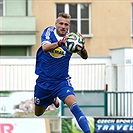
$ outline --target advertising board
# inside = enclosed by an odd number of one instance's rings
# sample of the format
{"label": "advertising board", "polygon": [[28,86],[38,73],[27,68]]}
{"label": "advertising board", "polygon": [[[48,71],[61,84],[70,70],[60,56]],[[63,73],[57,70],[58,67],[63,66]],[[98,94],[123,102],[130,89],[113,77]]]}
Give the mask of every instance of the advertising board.
{"label": "advertising board", "polygon": [[0,118],[0,133],[49,133],[46,131],[50,129],[47,129],[45,119],[41,118],[37,119],[29,118]]}
{"label": "advertising board", "polygon": [[[132,118],[116,117],[117,118],[109,117],[95,117],[94,119],[91,117],[87,117],[88,121],[89,123],[90,121],[91,127],[91,131],[94,133],[133,133],[133,120]],[[62,133],[83,133],[81,129],[77,123],[77,121],[73,118],[62,118]],[[66,124],[67,122],[67,126],[63,126]],[[92,130],[93,129],[95,130]]]}
{"label": "advertising board", "polygon": [[95,118],[95,129],[96,131],[94,132],[99,133],[133,133],[133,120],[132,118],[116,117],[115,118],[109,117],[104,118],[104,117],[102,118]]}

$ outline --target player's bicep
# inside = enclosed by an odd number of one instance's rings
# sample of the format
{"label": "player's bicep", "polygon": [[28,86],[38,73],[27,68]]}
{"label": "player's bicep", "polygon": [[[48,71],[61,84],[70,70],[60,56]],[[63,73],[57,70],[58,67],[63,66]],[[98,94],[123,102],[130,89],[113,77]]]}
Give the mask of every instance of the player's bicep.
{"label": "player's bicep", "polygon": [[51,42],[46,40],[47,41],[44,41],[40,44],[42,45],[51,44]]}

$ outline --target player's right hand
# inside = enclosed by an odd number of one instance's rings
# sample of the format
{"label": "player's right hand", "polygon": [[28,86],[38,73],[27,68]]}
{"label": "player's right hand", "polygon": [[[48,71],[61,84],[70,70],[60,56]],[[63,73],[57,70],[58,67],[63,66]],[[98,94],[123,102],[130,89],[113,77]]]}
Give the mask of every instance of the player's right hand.
{"label": "player's right hand", "polygon": [[65,46],[66,42],[66,41],[67,40],[63,39],[59,41],[58,42],[58,47]]}
{"label": "player's right hand", "polygon": [[83,44],[85,44],[85,39],[81,33],[77,32],[76,34],[81,37],[82,41],[83,39]]}

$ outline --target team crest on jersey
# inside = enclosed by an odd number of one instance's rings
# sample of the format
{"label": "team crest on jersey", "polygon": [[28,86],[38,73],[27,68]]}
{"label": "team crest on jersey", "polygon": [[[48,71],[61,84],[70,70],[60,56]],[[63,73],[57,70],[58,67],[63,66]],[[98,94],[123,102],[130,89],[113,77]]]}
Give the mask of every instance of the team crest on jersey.
{"label": "team crest on jersey", "polygon": [[59,47],[55,49],[51,51],[50,50],[50,55],[55,58],[62,58],[60,57],[65,56],[66,52],[67,51],[65,51],[60,47]]}

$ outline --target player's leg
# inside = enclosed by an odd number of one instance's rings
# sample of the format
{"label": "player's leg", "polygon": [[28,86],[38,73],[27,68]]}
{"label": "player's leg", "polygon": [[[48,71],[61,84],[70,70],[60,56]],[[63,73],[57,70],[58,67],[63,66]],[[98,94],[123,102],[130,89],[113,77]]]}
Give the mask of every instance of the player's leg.
{"label": "player's leg", "polygon": [[87,118],[86,118],[84,114],[76,102],[76,98],[74,92],[74,88],[71,86],[70,79],[65,80],[67,81],[63,81],[57,86],[59,87],[58,90],[58,96],[60,99],[61,100],[70,108],[70,110],[75,117],[80,127],[83,131],[85,133],[93,133],[90,130],[90,129]]}
{"label": "player's leg", "polygon": [[41,116],[45,111],[47,107],[43,106],[39,106],[35,105],[35,115],[37,116]]}
{"label": "player's leg", "polygon": [[36,85],[35,88],[34,93],[34,97],[35,111],[35,115],[38,116],[42,115],[44,113],[48,106],[52,104],[54,100],[54,99],[51,95],[51,91],[50,91],[46,89],[47,90],[44,89],[42,89],[48,87],[44,85],[42,86],[43,88],[39,88],[41,87],[38,85]]}
{"label": "player's leg", "polygon": [[75,117],[80,127],[84,132],[85,133],[90,133],[90,129],[87,118],[86,118],[84,114],[76,102],[76,99],[74,95],[68,95],[65,99],[64,101],[70,109],[70,110]]}
{"label": "player's leg", "polygon": [[[47,108],[47,106],[37,106],[35,101],[35,115],[38,116],[42,115],[45,111]],[[54,98],[53,104],[54,104],[57,109],[59,106],[59,100],[56,98]],[[36,98],[35,97],[35,99],[36,99]]]}

